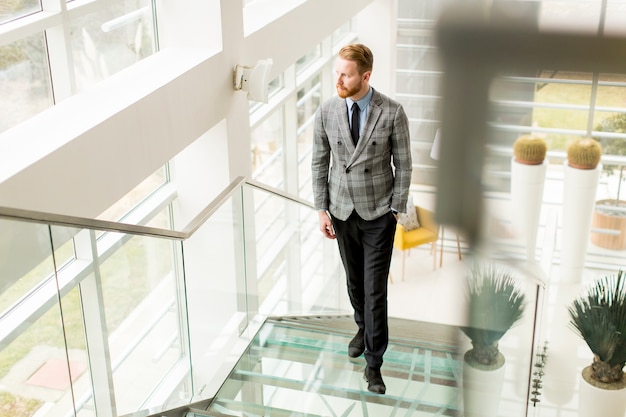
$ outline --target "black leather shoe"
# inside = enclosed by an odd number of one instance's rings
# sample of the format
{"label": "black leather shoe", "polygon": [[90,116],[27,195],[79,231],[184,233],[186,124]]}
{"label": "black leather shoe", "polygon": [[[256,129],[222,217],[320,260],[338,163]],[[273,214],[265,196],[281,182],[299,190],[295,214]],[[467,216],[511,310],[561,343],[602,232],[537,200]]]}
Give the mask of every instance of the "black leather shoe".
{"label": "black leather shoe", "polygon": [[385,394],[386,390],[386,387],[382,378],[380,370],[381,369],[371,368],[367,366],[364,373],[364,378],[368,383],[368,391],[378,394]]}
{"label": "black leather shoe", "polygon": [[363,353],[365,349],[364,338],[364,332],[360,329],[354,337],[349,343],[348,348],[348,355],[353,358],[359,357]]}

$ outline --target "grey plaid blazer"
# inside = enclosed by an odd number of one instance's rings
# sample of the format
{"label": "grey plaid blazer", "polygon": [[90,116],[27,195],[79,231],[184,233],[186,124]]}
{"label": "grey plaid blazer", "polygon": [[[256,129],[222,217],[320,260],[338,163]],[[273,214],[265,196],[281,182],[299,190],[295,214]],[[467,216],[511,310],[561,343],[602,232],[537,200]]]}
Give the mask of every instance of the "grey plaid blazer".
{"label": "grey plaid blazer", "polygon": [[346,101],[336,96],[322,104],[315,117],[314,138],[312,156],[312,183],[315,207],[319,210],[329,210],[332,215],[341,220],[346,220],[354,209],[364,220],[373,220],[389,212],[392,207],[401,212],[405,212],[411,179],[412,165],[408,119],[401,105],[388,97],[374,90],[369,109],[368,115],[356,148],[351,139]]}

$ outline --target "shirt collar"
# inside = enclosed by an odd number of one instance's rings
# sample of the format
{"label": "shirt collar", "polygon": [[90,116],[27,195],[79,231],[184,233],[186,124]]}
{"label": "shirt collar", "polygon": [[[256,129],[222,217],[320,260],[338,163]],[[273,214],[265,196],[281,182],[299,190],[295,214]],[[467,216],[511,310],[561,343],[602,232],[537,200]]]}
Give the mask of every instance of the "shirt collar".
{"label": "shirt collar", "polygon": [[[370,86],[368,93],[362,98],[356,102],[358,104],[359,108],[361,111],[365,109],[369,104],[371,100],[373,93],[373,88]],[[346,98],[346,100],[348,108],[351,108],[354,102],[351,98]]]}

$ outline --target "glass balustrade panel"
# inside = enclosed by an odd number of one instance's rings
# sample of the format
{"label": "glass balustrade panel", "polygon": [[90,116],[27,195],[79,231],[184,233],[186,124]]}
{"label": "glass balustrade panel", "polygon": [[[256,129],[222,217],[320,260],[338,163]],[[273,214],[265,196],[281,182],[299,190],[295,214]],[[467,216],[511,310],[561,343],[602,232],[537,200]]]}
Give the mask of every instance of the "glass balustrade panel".
{"label": "glass balustrade panel", "polygon": [[[47,225],[6,220],[1,220],[0,251],[1,263],[0,314],[0,408],[5,415],[18,416],[59,416],[73,414],[72,382],[88,375],[84,339],[75,329],[80,329],[81,319],[76,289],[66,287],[60,292],[67,275],[55,270],[55,262],[60,262],[64,267],[73,253],[66,240],[55,253],[57,260],[52,255],[52,235]],[[65,321],[67,328],[61,326]]]}
{"label": "glass balustrade panel", "polygon": [[117,415],[129,414],[143,409],[148,405],[161,406],[168,398],[159,397],[159,389],[163,384],[175,387],[184,382],[180,368],[188,370],[188,350],[181,315],[186,310],[180,304],[180,288],[176,264],[178,244],[166,239],[108,233],[98,240],[99,263],[97,272],[91,277],[95,282],[81,282],[81,292],[84,306],[89,300],[101,300],[101,309],[90,308],[89,315],[95,332],[100,331],[104,333],[103,348],[107,349],[100,358],[93,358],[100,366],[104,362],[112,376],[112,393]]}
{"label": "glass balustrade panel", "polygon": [[183,243],[188,322],[188,336],[192,358],[193,395],[207,399],[215,392],[230,370],[240,353],[236,346],[240,341],[239,337],[248,325],[250,308],[252,316],[257,313],[248,298],[254,298],[254,294],[246,294],[245,279],[248,266],[244,253],[244,241],[240,190],[237,190],[192,236]]}
{"label": "glass balustrade panel", "polygon": [[317,212],[312,208],[260,190],[255,190],[250,193],[251,199],[245,202],[254,206],[254,222],[245,226],[254,228],[256,246],[254,250],[256,257],[256,290],[258,294],[259,312],[265,316],[284,315],[303,315],[325,313],[345,312],[346,300],[345,282],[335,241],[327,240],[319,231],[319,222]]}

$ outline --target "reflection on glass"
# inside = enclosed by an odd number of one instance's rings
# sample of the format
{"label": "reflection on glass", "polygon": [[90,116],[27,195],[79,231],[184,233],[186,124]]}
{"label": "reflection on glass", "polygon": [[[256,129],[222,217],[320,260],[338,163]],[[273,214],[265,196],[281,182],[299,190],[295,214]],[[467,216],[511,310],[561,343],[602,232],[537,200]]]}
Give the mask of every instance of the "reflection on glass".
{"label": "reflection on glass", "polygon": [[53,278],[54,268],[50,247],[50,238],[48,226],[42,225],[4,220],[0,220],[0,265],[0,312],[3,319],[9,310],[16,307],[17,303],[28,302],[28,296],[31,292],[47,285],[54,285],[51,282]]}
{"label": "reflection on glass", "polygon": [[283,111],[280,109],[274,112],[257,127],[252,130],[251,135],[252,171],[252,177],[257,180],[277,188],[284,188],[284,171],[283,138],[284,134],[283,129]]}
{"label": "reflection on glass", "polygon": [[342,309],[342,300],[345,301],[344,281],[337,278],[343,275],[339,265],[339,255],[334,242],[326,239],[318,231],[318,218],[316,210],[309,207],[301,207],[294,203],[261,191],[254,191],[252,195],[254,204],[256,240],[255,252],[257,259],[256,269],[259,310],[261,314],[270,316],[308,314],[326,311],[335,312]]}
{"label": "reflection on glass", "polygon": [[[169,240],[144,238],[139,236],[128,239],[123,238],[123,246],[101,263],[100,272],[109,352],[114,384],[115,399],[118,415],[127,414],[140,409],[143,403],[149,399],[161,381],[165,379],[174,365],[183,355],[182,344],[179,328],[179,308],[177,294],[176,274],[174,272],[172,244]],[[139,371],[143,377],[140,379],[135,377]]]}
{"label": "reflection on glass", "polygon": [[297,105],[298,123],[297,127],[298,139],[297,153],[298,169],[298,195],[302,198],[312,201],[311,170],[311,157],[315,114],[321,103],[321,81],[320,73],[307,82],[297,93],[298,100]]}
{"label": "reflection on glass", "polygon": [[[31,416],[40,411],[47,415],[45,406],[56,405],[65,412],[72,412],[72,405],[63,398],[70,392],[70,372],[66,360],[63,330],[59,325],[61,321],[58,300],[47,309],[42,308],[33,315],[30,325],[17,334],[3,340],[0,355],[0,377],[2,381],[0,393],[0,402],[2,410],[8,415],[17,416]],[[74,362],[73,377],[83,375],[87,369],[83,354],[77,349],[70,358]]]}
{"label": "reflection on glass", "polygon": [[128,0],[116,0],[107,3],[106,8],[100,8],[95,12],[80,17],[72,22],[72,42],[77,88],[80,91],[154,53],[156,49],[153,18],[151,2],[147,0],[134,1]]}
{"label": "reflection on glass", "polygon": [[[13,1],[3,2],[2,7],[0,7],[0,24],[28,15],[41,10],[41,0],[23,0],[21,1]],[[3,61],[0,57],[0,63]]]}
{"label": "reflection on glass", "polygon": [[[229,415],[321,415],[346,416],[355,415],[382,416],[405,415],[459,415],[460,377],[461,360],[450,342],[454,337],[454,328],[413,322],[391,321],[390,326],[395,334],[403,334],[402,339],[391,340],[386,355],[384,372],[388,387],[388,395],[382,396],[370,393],[363,379],[364,358],[348,360],[346,349],[351,336],[343,332],[343,326],[352,319],[348,316],[305,318],[275,322],[270,320],[262,328],[208,408],[208,412]],[[427,334],[422,340],[413,340],[414,332]],[[441,338],[432,343],[434,334]],[[200,413],[191,415],[200,417]]]}
{"label": "reflection on glass", "polygon": [[168,181],[166,167],[162,167],[153,174],[147,178],[108,209],[97,218],[103,220],[120,221],[135,208],[137,208],[140,204],[160,187]]}
{"label": "reflection on glass", "polygon": [[[468,417],[496,417],[497,415],[524,416],[525,394],[505,401],[501,401],[507,367],[515,366],[518,361],[526,362],[526,356],[519,355],[519,351],[505,352],[503,338],[521,323],[526,311],[528,300],[518,276],[505,265],[487,261],[478,261],[472,265],[468,277],[469,318],[468,325],[461,328],[467,340],[471,341],[471,346],[465,351],[463,359],[463,373],[464,415]],[[521,347],[520,340],[524,340],[524,333],[528,337],[532,336],[533,319],[518,336],[517,345]],[[527,343],[521,351],[532,351],[533,345]],[[526,363],[526,367],[530,368],[530,364]],[[508,410],[503,413],[505,406]]]}
{"label": "reflection on glass", "polygon": [[193,236],[183,242],[183,252],[185,256],[185,275],[190,347],[194,387],[194,396],[205,392],[207,385],[221,381],[224,376],[218,377],[222,365],[232,353],[231,342],[239,336],[248,323],[248,308],[252,309],[251,314],[256,314],[254,290],[249,294],[245,286],[246,260],[244,256],[242,223],[238,213],[241,206],[241,198],[237,195],[225,203]]}
{"label": "reflection on glass", "polygon": [[73,237],[77,230],[65,228],[65,233],[61,233],[60,237],[58,232],[59,228],[52,228],[55,245],[55,250],[54,254],[55,258],[55,263],[58,270],[62,270],[66,266],[70,264],[76,258],[75,253],[75,249]]}
{"label": "reflection on glass", "polygon": [[349,21],[338,28],[332,33],[331,38],[331,42],[333,46],[343,46],[344,39],[346,35],[350,32],[350,28],[351,26]]}
{"label": "reflection on glass", "polygon": [[[62,409],[68,414],[75,408],[79,410],[83,408],[81,415],[87,415],[85,408],[93,408],[93,389],[85,336],[85,330],[79,288],[74,286],[61,300],[61,304],[64,336],[66,340],[67,358],[63,355],[58,362],[64,361],[69,369],[68,379],[71,380],[71,388],[73,394],[75,405],[72,401],[68,387],[55,405],[55,409]],[[51,411],[46,415],[53,417],[55,413]],[[67,360],[69,358],[69,367]]]}
{"label": "reflection on glass", "polygon": [[[91,417],[102,414],[123,415],[143,410],[181,405],[193,395],[208,396],[207,386],[223,380],[221,365],[233,360],[232,348],[255,314],[346,314],[348,304],[338,254],[333,243],[317,232],[317,214],[314,209],[253,188],[245,188],[246,193],[237,193],[226,203],[182,245],[166,239],[3,221],[2,250],[2,277],[13,277],[0,292],[0,405],[12,415],[51,417],[73,415]],[[254,231],[255,237],[244,244],[244,230]],[[250,209],[253,216],[243,219],[240,210],[242,206]],[[57,258],[50,257],[51,237]],[[181,259],[185,254],[184,274]]]}
{"label": "reflection on glass", "polygon": [[[3,221],[0,242],[2,246],[0,267],[2,271],[2,284],[0,290],[0,409],[5,415],[18,416],[30,416],[38,412],[46,412],[42,408],[58,401],[70,390],[69,371],[66,360],[64,335],[61,326],[61,315],[56,291],[57,285],[54,274],[54,264],[50,252],[50,239],[47,226]],[[80,345],[72,343],[72,347],[80,349]]]}
{"label": "reflection on glass", "polygon": [[321,56],[321,48],[318,43],[313,49],[296,61],[295,67],[296,69],[296,74],[300,74],[303,71],[309,66],[317,59]]}
{"label": "reflection on glass", "polygon": [[[289,213],[287,213],[288,208],[286,203],[280,199],[273,198],[265,193],[254,191],[257,256],[260,261],[257,268],[258,281],[259,303],[261,312],[265,314],[277,308],[276,297],[269,297],[273,290],[283,287],[286,281],[287,266],[290,261],[289,254],[290,244],[296,236],[294,229],[288,223]],[[263,305],[268,299],[271,305]],[[280,281],[281,285],[277,285]]]}
{"label": "reflection on glass", "polygon": [[45,109],[53,106],[49,68],[47,58],[47,52],[43,33],[39,33],[9,44],[0,46],[0,93],[0,133],[12,127]]}

